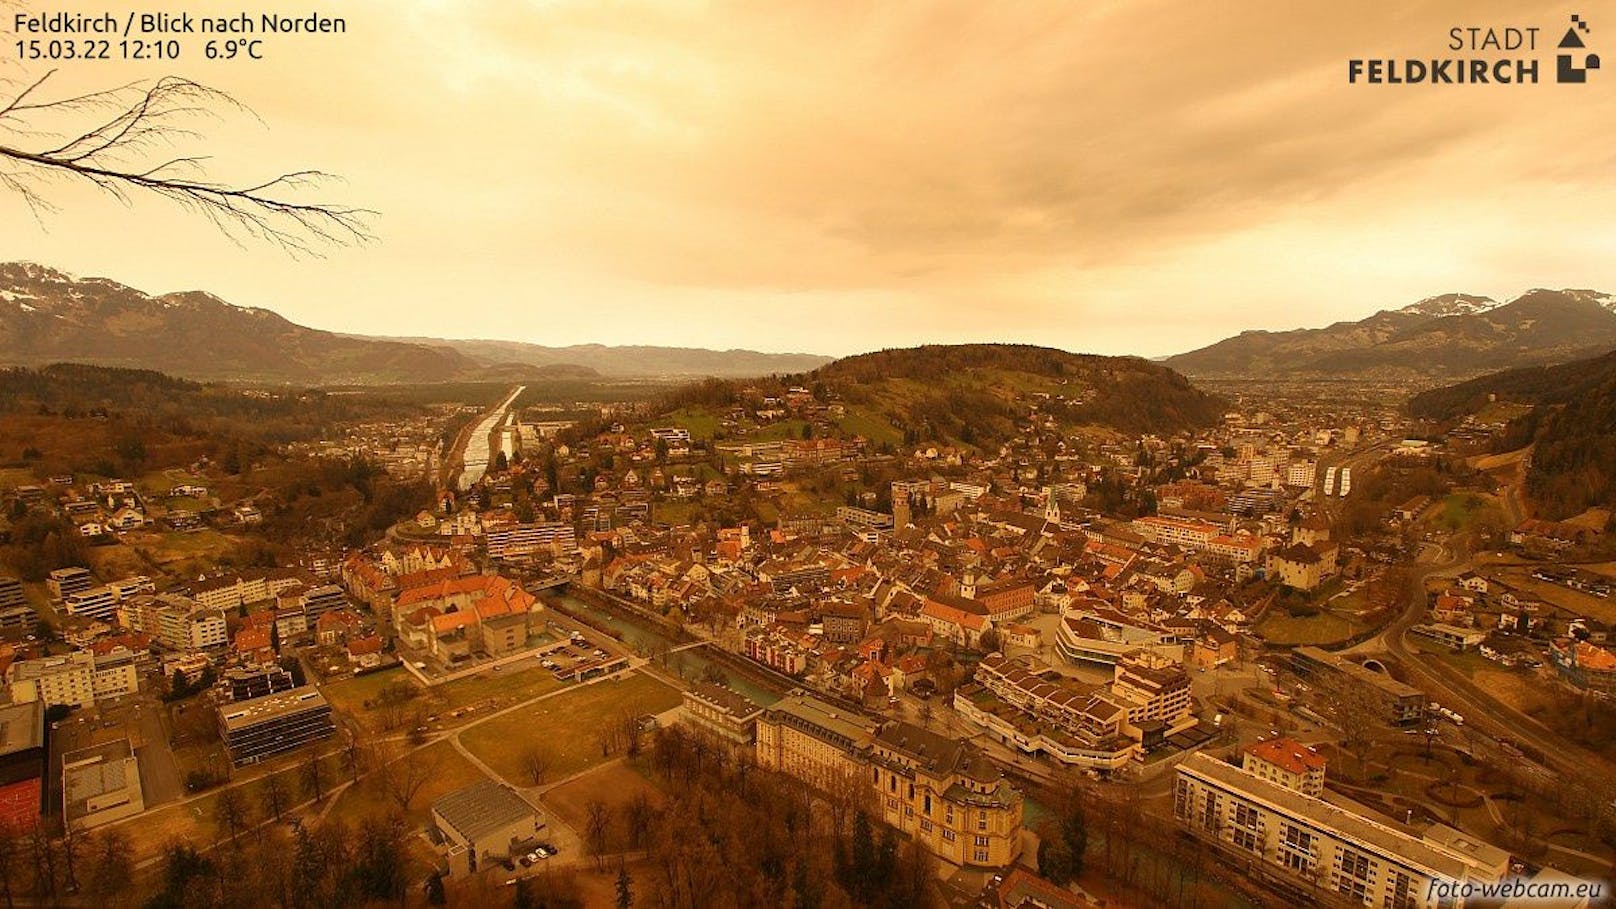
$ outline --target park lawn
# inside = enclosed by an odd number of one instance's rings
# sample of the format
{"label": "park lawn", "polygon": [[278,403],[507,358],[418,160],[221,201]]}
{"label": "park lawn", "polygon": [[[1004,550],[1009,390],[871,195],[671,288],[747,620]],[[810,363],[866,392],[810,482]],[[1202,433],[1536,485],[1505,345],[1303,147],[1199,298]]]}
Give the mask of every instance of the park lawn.
{"label": "park lawn", "polygon": [[[426,761],[433,771],[414,797],[404,818],[412,826],[425,823],[430,813],[432,803],[446,794],[487,778],[481,770],[455,748],[451,742],[444,740],[422,748],[417,759]],[[353,824],[367,817],[386,814],[396,810],[397,804],[373,772],[341,791],[329,817]]]}
{"label": "park lawn", "polygon": [[413,685],[418,685],[410,674],[400,667],[342,679],[336,682],[320,685],[319,689],[335,711],[346,714],[368,728],[376,727],[380,722],[372,723],[372,712],[364,703],[376,699],[383,688],[395,681],[403,681]]}
{"label": "park lawn", "polygon": [[499,672],[486,670],[478,674],[427,689],[426,694],[435,711],[440,713],[472,707],[479,709],[500,709],[565,687],[573,682],[559,680],[548,670],[538,666],[530,669],[518,671],[503,670]]}
{"label": "park lawn", "polygon": [[634,714],[660,713],[681,703],[678,691],[647,675],[636,673],[626,676],[594,682],[487,721],[460,734],[463,745],[507,781],[519,786],[525,783],[520,756],[529,746],[542,745],[550,756],[550,779],[560,779],[604,761],[596,737],[600,728],[626,710]]}
{"label": "park lawn", "polygon": [[1298,618],[1292,616],[1282,607],[1274,606],[1268,610],[1255,627],[1254,633],[1273,644],[1314,645],[1344,640],[1368,627],[1330,611],[1323,611],[1315,616]]}

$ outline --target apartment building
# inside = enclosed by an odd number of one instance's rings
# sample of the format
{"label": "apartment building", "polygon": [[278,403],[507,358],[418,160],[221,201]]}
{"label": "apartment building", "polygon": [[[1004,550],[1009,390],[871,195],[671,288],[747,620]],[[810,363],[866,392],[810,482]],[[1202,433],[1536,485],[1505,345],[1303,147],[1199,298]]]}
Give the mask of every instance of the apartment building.
{"label": "apartment building", "polygon": [[1174,816],[1194,836],[1219,847],[1229,861],[1246,861],[1245,873],[1279,893],[1308,904],[1369,906],[1388,909],[1423,909],[1437,905],[1463,907],[1463,900],[1440,902],[1429,898],[1431,881],[1496,881],[1508,870],[1509,854],[1438,824],[1419,834],[1374,819],[1335,802],[1299,792],[1202,753],[1187,756],[1178,767],[1174,793]]}
{"label": "apartment building", "polygon": [[1277,737],[1254,743],[1245,750],[1242,757],[1242,769],[1260,778],[1313,797],[1323,797],[1327,760],[1313,748],[1286,737]]}
{"label": "apartment building", "polygon": [[0,610],[8,609],[27,605],[25,594],[20,580],[14,577],[0,576]]}
{"label": "apartment building", "polygon": [[15,704],[25,704],[37,700],[46,707],[54,707],[59,704],[68,707],[87,707],[95,703],[95,659],[81,649],[58,657],[43,657],[38,660],[19,660],[6,671],[6,681],[10,682],[11,698]]}
{"label": "apartment building", "polygon": [[126,628],[151,635],[159,645],[171,650],[210,650],[225,647],[228,643],[227,618],[222,610],[208,607],[194,599],[176,594],[161,594],[154,596],[137,596],[121,604],[118,611],[120,623]]}
{"label": "apartment building", "polygon": [[13,637],[19,637],[36,632],[39,624],[39,616],[27,601],[21,582],[16,578],[0,576],[0,633],[5,633]]}
{"label": "apartment building", "polygon": [[540,552],[569,553],[577,550],[576,530],[571,524],[556,522],[540,522],[529,524],[518,524],[502,529],[489,531],[485,537],[489,557],[495,559],[516,557]]}
{"label": "apartment building", "polygon": [[93,577],[87,569],[80,567],[68,567],[51,571],[47,578],[47,586],[52,600],[62,602],[69,595],[86,591],[95,586]]}

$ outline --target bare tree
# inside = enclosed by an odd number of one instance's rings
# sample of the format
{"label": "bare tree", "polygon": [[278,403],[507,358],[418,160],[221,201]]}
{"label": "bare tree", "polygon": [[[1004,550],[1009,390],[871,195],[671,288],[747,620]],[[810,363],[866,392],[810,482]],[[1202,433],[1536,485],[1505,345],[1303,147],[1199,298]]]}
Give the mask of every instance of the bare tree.
{"label": "bare tree", "polygon": [[646,793],[642,791],[635,793],[622,808],[625,831],[632,848],[645,848],[652,826],[656,818],[657,810]]}
{"label": "bare tree", "polygon": [[368,751],[361,738],[359,731],[351,725],[347,730],[347,736],[343,746],[342,757],[344,768],[350,776],[350,782],[357,783],[361,772],[366,766],[368,758]]}
{"label": "bare tree", "polygon": [[219,792],[215,799],[213,810],[214,823],[234,842],[238,834],[248,823],[248,806],[240,789],[236,787],[228,787]]}
{"label": "bare tree", "polygon": [[288,793],[286,784],[279,774],[271,774],[265,778],[261,793],[264,810],[267,816],[277,821],[281,820],[288,801]]}
{"label": "bare tree", "polygon": [[1319,691],[1331,714],[1332,719],[1341,732],[1343,748],[1354,757],[1355,768],[1360,779],[1367,775],[1368,757],[1377,736],[1386,726],[1387,706],[1368,685],[1346,676],[1337,675],[1319,685]]}
{"label": "bare tree", "polygon": [[423,750],[413,750],[399,757],[385,762],[377,769],[376,777],[383,790],[394,803],[401,813],[407,813],[423,786],[438,773],[440,760],[438,755],[429,754]]}
{"label": "bare tree", "polygon": [[85,892],[97,905],[106,906],[123,905],[129,901],[134,872],[132,847],[126,835],[119,830],[111,829],[96,832],[92,837],[87,850],[91,863],[85,884]]}
{"label": "bare tree", "polygon": [[0,829],[0,895],[5,898],[6,909],[13,909],[16,891],[21,889],[26,878],[23,862],[21,838],[14,832],[8,829]]}
{"label": "bare tree", "polygon": [[611,814],[605,803],[599,799],[590,801],[586,807],[585,835],[591,850],[595,857],[596,866],[600,868],[600,857],[605,851],[610,830]]}
{"label": "bare tree", "polygon": [[316,169],[289,172],[255,184],[231,185],[209,181],[205,171],[206,155],[174,153],[177,143],[200,138],[192,125],[224,111],[251,112],[227,94],[184,78],[168,77],[79,94],[51,94],[52,70],[29,83],[0,82],[0,186],[18,195],[38,217],[56,209],[43,192],[43,185],[53,179],[87,183],[126,203],[141,194],[157,195],[207,218],[231,238],[248,237],[267,241],[294,253],[313,253],[318,246],[364,241],[371,237],[367,225],[371,211],[299,199],[303,193],[333,179]]}
{"label": "bare tree", "polygon": [[522,752],[521,763],[523,771],[529,780],[531,785],[536,786],[543,784],[550,768],[551,762],[549,751],[539,744],[531,744]]}
{"label": "bare tree", "polygon": [[307,793],[309,797],[317,801],[324,797],[325,777],[317,744],[312,742],[305,750],[304,762],[301,767],[300,775]]}

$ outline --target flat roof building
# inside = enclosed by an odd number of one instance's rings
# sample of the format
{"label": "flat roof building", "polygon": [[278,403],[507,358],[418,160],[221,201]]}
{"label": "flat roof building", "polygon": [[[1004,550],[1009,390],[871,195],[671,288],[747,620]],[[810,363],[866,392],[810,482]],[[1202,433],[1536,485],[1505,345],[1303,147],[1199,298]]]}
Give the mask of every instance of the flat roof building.
{"label": "flat roof building", "polygon": [[128,740],[123,739],[69,752],[63,756],[63,807],[65,821],[71,830],[85,830],[141,813],[145,807],[137,759]]}
{"label": "flat roof building", "polygon": [[542,826],[537,809],[511,787],[488,779],[483,779],[466,787],[446,794],[432,804],[431,813],[434,826],[444,838],[451,876],[478,871],[488,861],[509,857],[531,840]]}
{"label": "flat roof building", "polygon": [[220,733],[236,766],[242,766],[296,750],[310,743],[330,737],[334,732],[330,705],[314,686],[303,686],[280,693],[222,705],[218,708]]}

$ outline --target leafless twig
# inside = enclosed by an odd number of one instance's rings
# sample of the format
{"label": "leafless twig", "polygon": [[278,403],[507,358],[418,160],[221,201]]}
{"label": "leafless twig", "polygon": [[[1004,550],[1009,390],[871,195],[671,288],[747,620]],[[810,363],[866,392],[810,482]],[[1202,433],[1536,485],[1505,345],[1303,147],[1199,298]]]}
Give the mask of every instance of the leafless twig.
{"label": "leafless twig", "polygon": [[139,192],[156,194],[202,215],[233,240],[243,236],[266,240],[294,254],[314,254],[319,247],[371,240],[368,222],[375,212],[302,199],[311,190],[334,178],[316,169],[291,172],[254,185],[235,186],[209,181],[205,174],[206,156],[169,154],[178,141],[201,138],[189,125],[224,109],[251,113],[227,94],[184,78],[170,77],[71,96],[50,97],[46,90],[54,71],[0,95],[0,186],[20,196],[37,216],[56,210],[41,188],[51,178],[86,181],[127,204]]}

